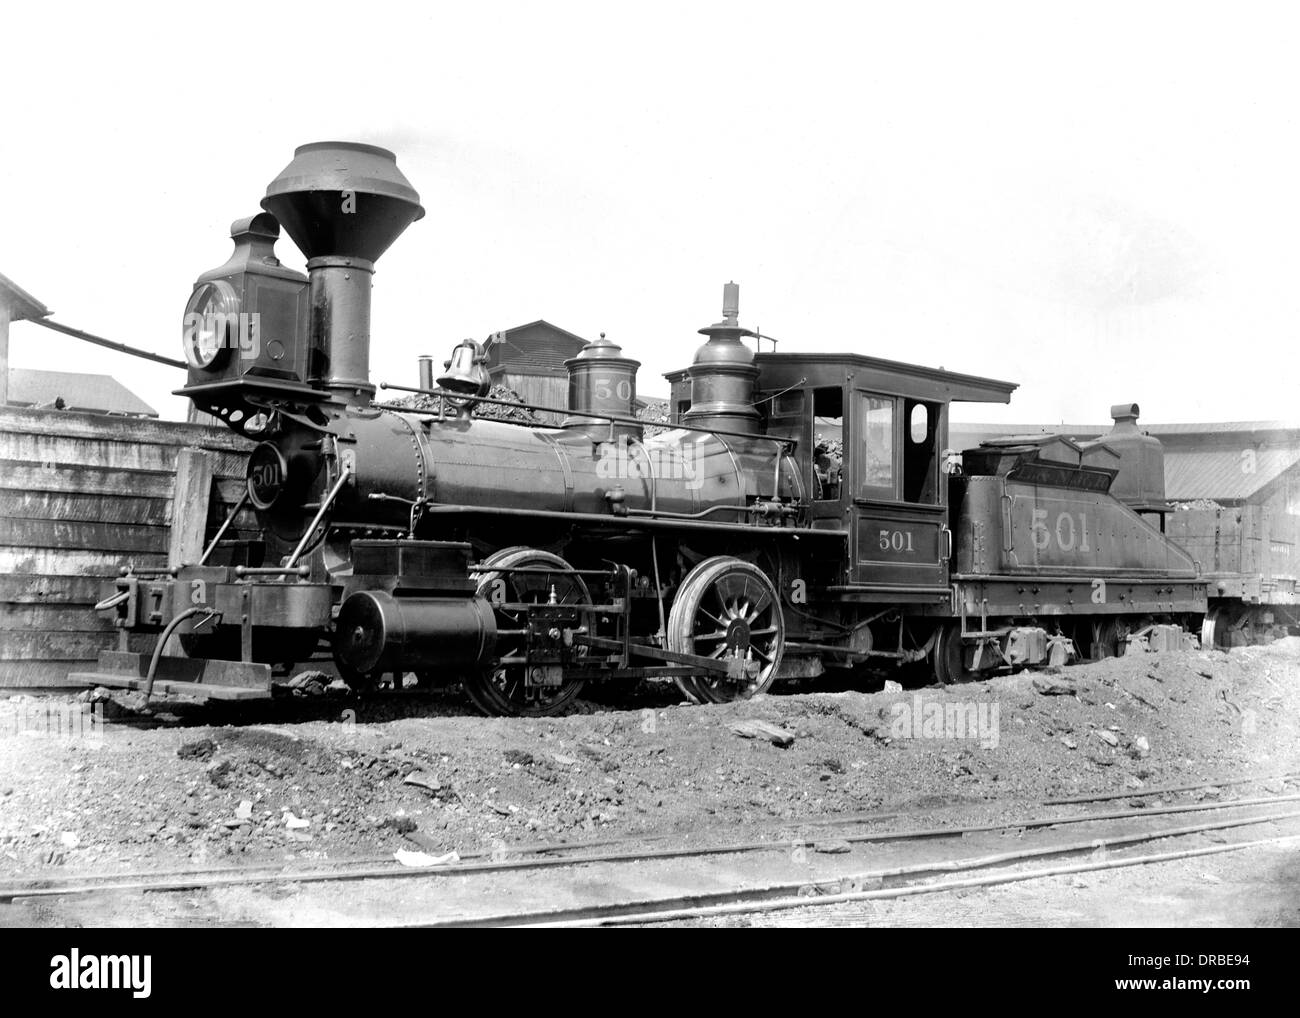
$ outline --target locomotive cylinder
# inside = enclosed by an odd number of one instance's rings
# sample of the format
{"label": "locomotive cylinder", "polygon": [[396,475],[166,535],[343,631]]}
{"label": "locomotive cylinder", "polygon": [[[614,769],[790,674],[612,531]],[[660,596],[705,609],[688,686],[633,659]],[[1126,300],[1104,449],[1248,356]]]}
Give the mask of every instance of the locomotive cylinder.
{"label": "locomotive cylinder", "polygon": [[492,659],[496,641],[496,627],[493,611],[484,599],[397,597],[383,591],[363,591],[352,594],[341,607],[337,621],[335,651],[342,661],[364,674],[438,667],[465,668],[481,667]]}

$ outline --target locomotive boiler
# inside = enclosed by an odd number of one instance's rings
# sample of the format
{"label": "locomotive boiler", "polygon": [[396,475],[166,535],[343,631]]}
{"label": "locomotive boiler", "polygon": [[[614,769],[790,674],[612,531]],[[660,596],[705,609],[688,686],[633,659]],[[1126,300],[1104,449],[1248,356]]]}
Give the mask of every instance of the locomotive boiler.
{"label": "locomotive boiler", "polygon": [[[326,654],[344,681],[361,691],[389,677],[458,682],[487,714],[544,714],[564,710],[587,681],[644,678],[673,681],[696,702],[750,697],[778,680],[869,662],[930,665],[945,683],[991,668],[1062,662],[1086,653],[1120,653],[1135,640],[1175,641],[1206,609],[1196,564],[1161,533],[1159,505],[1115,497],[1143,464],[1121,436],[1085,449],[1063,440],[988,445],[957,460],[946,447],[952,401],[1009,401],[1014,384],[856,354],[754,353],[739,322],[738,287],[726,285],[721,319],[705,328],[666,429],[651,437],[635,415],[638,363],[603,335],[570,360],[568,401],[556,428],[487,419],[490,397],[482,343],[457,343],[438,378],[424,358],[418,386],[385,386],[421,395],[421,406],[381,400],[369,374],[371,292],[377,260],[425,211],[390,151],[329,141],[303,146],[267,189],[262,213],[234,223],[232,257],[198,279],[183,318],[188,381],[179,392],[254,442],[242,499],[214,530],[199,561],[161,570],[127,570],[97,607],[113,614],[123,639],[85,681],[208,697],[262,697]],[[281,264],[273,249],[282,227],[306,258],[306,276]],[[254,513],[258,540],[228,539],[234,519]],[[157,633],[152,654],[128,652],[130,632]]]}

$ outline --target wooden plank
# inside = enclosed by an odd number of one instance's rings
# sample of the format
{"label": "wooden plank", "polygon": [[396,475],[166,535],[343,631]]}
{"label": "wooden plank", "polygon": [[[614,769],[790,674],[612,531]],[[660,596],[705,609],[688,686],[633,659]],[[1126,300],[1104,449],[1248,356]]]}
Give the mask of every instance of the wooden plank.
{"label": "wooden plank", "polygon": [[[63,605],[6,605],[0,608],[0,634],[31,630],[74,631],[116,633],[116,629],[107,613],[95,613],[90,605],[73,606]],[[0,644],[8,639],[8,635],[0,635]]]}
{"label": "wooden plank", "polygon": [[[91,499],[97,496],[113,496],[105,504],[110,504],[120,498],[160,499],[165,523],[169,521],[174,474],[161,471],[133,471],[77,466],[46,468],[40,465],[0,459],[0,506],[15,504],[30,495],[55,496],[65,494]],[[242,471],[238,477],[217,478],[214,484],[214,499],[217,504],[212,511],[217,525],[244,494],[246,481]],[[235,521],[235,529],[254,530],[258,527],[255,511],[246,508]],[[80,509],[73,508],[61,518],[80,517]],[[26,516],[27,512],[8,512],[0,509],[2,515]],[[68,503],[86,507],[94,503]]]}
{"label": "wooden plank", "polygon": [[212,487],[212,468],[213,454],[196,449],[182,449],[178,454],[168,550],[168,564],[174,566],[198,562],[204,548]]}
{"label": "wooden plank", "polygon": [[223,426],[218,427],[148,419],[59,411],[45,411],[4,406],[0,411],[0,431],[17,432],[39,435],[61,435],[80,438],[115,440],[135,444],[144,443],[199,447],[204,449],[249,452],[255,444]]}
{"label": "wooden plank", "polygon": [[7,302],[0,302],[0,408],[8,403],[9,371],[9,331],[11,316],[11,311]]}
{"label": "wooden plank", "polygon": [[[173,486],[174,470],[130,470],[72,464],[62,465],[0,458],[0,490],[88,494],[128,494],[143,497],[170,498]],[[238,502],[246,487],[246,461],[241,461],[235,474],[230,476],[216,475],[221,501],[231,504]]]}
{"label": "wooden plank", "polygon": [[[51,466],[78,465],[126,469],[174,472],[179,446],[79,438],[57,435],[33,435],[22,433],[6,433],[0,429],[0,457]],[[214,452],[214,472],[223,476],[233,476],[241,472],[247,457],[241,452]]]}
{"label": "wooden plank", "polygon": [[71,550],[56,548],[20,548],[0,547],[0,573],[30,573],[69,576],[114,576],[120,567],[133,565],[137,568],[163,568],[166,564],[166,553],[99,552]]}
{"label": "wooden plank", "polygon": [[82,683],[70,684],[67,680],[69,673],[93,666],[94,660],[76,659],[72,660],[21,661],[0,661],[0,688],[11,690],[53,688],[75,685],[75,688],[84,688]]}
{"label": "wooden plank", "polygon": [[28,604],[56,604],[66,606],[93,605],[104,596],[105,580],[99,577],[81,576],[60,576],[21,574],[0,576],[0,606]]}
{"label": "wooden plank", "polygon": [[0,459],[0,488],[11,491],[37,491],[51,493],[72,493],[114,495],[132,495],[155,498],[170,498],[173,474],[168,471],[149,471],[114,469],[79,465],[64,465],[7,459]]}
{"label": "wooden plank", "polygon": [[167,526],[171,519],[170,500],[163,498],[144,498],[126,494],[109,498],[95,494],[71,494],[62,492],[26,491],[20,492],[0,489],[0,517],[87,522],[103,522]]}
{"label": "wooden plank", "polygon": [[22,549],[46,548],[68,550],[91,550],[114,554],[144,552],[149,553],[166,551],[167,545],[167,529],[157,526],[51,520],[31,520],[0,517],[0,546]]}
{"label": "wooden plank", "polygon": [[[69,671],[93,669],[102,650],[116,650],[116,636],[102,641],[108,646],[98,647],[85,646],[86,652],[75,657],[50,655],[39,657],[5,659],[0,647],[0,688],[17,688],[59,684],[65,680]],[[137,634],[130,637],[130,649],[136,653],[151,654],[156,637],[151,634]]]}
{"label": "wooden plank", "polygon": [[115,632],[96,632],[36,630],[6,633],[0,641],[0,660],[7,661],[80,659],[84,660],[97,659],[101,651],[115,648],[117,637]]}

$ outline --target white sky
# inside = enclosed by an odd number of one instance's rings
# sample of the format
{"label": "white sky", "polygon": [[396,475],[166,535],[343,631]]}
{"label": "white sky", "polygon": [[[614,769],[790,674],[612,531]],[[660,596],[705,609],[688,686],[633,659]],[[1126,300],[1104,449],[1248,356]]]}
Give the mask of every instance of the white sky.
{"label": "white sky", "polygon": [[[180,319],[195,276],[227,259],[229,221],[251,213],[298,143],[342,138],[390,147],[428,210],[377,264],[371,380],[414,384],[418,353],[445,356],[456,341],[543,317],[590,339],[603,330],[641,361],[640,392],[667,394],[660,372],[688,365],[701,326],[718,319],[723,281],[741,282],[741,322],[782,338],[781,351],[850,350],[1021,382],[1010,407],[958,407],[959,420],[1104,422],[1112,402],[1139,401],[1146,422],[1300,418],[1300,164],[1298,19],[1283,6],[1159,4],[575,4],[366,3],[89,6],[84,10],[9,4],[0,16],[0,194],[0,269],[69,324],[179,358]],[[111,372],[168,416],[181,416],[183,374],[18,323],[10,333],[13,366]],[[282,237],[279,256],[299,268],[303,258]]]}

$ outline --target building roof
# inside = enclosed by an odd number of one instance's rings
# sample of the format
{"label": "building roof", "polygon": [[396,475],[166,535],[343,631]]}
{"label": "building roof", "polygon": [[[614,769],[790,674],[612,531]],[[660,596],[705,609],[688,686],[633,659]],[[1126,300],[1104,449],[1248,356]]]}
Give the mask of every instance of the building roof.
{"label": "building roof", "polygon": [[92,413],[158,417],[158,412],[109,375],[17,368],[11,368],[9,372],[9,405],[26,407],[50,404],[60,397],[64,401],[65,409]]}
{"label": "building roof", "polygon": [[492,341],[487,350],[487,366],[490,374],[512,372],[526,374],[567,375],[564,361],[577,355],[588,344],[585,339],[543,320],[532,322],[493,334]]}
{"label": "building roof", "polygon": [[[1138,423],[1139,430],[1161,438],[1180,436],[1200,436],[1256,434],[1300,432],[1300,421],[1275,421],[1187,423]],[[952,434],[998,437],[1020,435],[1059,434],[1085,438],[1098,437],[1112,429],[1114,423],[1086,425],[1068,424],[992,424],[953,422],[950,427]]]}
{"label": "building roof", "polygon": [[41,303],[6,277],[0,273],[0,306],[8,307],[11,322],[47,317],[51,312]]}
{"label": "building roof", "polygon": [[1166,447],[1164,454],[1166,498],[1173,501],[1188,501],[1200,499],[1229,502],[1249,499],[1300,461],[1300,447],[1291,447],[1187,449]]}

